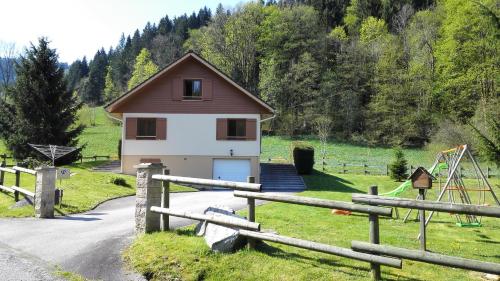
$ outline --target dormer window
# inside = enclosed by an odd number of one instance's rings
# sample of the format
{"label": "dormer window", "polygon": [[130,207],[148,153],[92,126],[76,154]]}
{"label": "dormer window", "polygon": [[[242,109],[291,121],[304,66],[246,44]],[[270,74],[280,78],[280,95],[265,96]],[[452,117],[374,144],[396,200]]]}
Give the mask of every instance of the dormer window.
{"label": "dormer window", "polygon": [[184,90],[183,99],[186,100],[201,100],[202,98],[202,80],[200,79],[187,79],[189,80],[184,80]]}

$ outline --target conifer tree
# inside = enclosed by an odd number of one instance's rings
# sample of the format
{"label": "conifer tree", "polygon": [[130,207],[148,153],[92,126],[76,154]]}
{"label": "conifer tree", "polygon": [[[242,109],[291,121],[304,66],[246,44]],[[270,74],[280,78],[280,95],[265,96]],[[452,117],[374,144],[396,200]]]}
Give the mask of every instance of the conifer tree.
{"label": "conifer tree", "polygon": [[86,83],[82,83],[81,88],[79,92],[81,96],[82,101],[88,104],[94,105],[98,105],[102,104],[103,98],[103,92],[105,85],[106,68],[108,64],[108,58],[106,53],[104,49],[100,49],[96,54],[89,67],[89,73],[88,78]]}
{"label": "conifer tree", "polygon": [[146,49],[144,47],[136,58],[136,61],[134,66],[134,70],[131,78],[128,83],[128,89],[130,90],[144,81],[149,78],[158,71],[158,66],[153,62],[151,58],[151,53]]}
{"label": "conifer tree", "polygon": [[397,181],[401,181],[407,178],[408,177],[407,170],[408,172],[407,165],[407,160],[405,159],[403,151],[399,148],[394,149],[395,160],[391,163],[390,168],[390,177],[395,180]]}
{"label": "conifer tree", "polygon": [[32,44],[26,51],[25,55],[20,57],[19,62],[16,68],[17,78],[11,93],[11,104],[3,103],[0,114],[1,132],[9,149],[13,152],[14,158],[21,159],[36,155],[28,145],[29,143],[38,144],[48,144],[68,146],[77,146],[77,136],[83,131],[83,126],[75,126],[76,114],[81,105],[67,88],[63,70],[58,61],[58,55],[54,49],[50,49],[48,39],[40,38],[37,46]]}

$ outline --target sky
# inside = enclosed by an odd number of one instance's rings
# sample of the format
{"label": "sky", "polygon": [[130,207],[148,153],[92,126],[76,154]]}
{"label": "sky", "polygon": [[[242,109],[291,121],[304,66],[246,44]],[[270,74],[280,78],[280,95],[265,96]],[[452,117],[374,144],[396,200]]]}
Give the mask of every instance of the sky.
{"label": "sky", "polygon": [[51,42],[51,47],[57,49],[60,61],[70,63],[85,56],[90,60],[98,49],[102,47],[108,50],[110,46],[116,46],[121,34],[130,35],[137,29],[141,31],[147,22],[158,23],[161,18],[167,15],[171,18],[187,13],[188,15],[207,5],[213,12],[220,2],[227,8],[231,8],[247,0],[155,0],[0,0],[0,5],[2,12],[0,18],[0,42],[15,43],[17,49],[21,51],[32,42],[36,42],[39,37],[46,36]]}

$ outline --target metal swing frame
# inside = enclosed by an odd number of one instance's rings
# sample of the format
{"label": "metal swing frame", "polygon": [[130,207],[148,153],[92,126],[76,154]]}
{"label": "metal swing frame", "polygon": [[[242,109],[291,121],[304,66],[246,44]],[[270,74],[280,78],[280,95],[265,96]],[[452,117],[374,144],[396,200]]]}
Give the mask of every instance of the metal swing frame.
{"label": "metal swing frame", "polygon": [[[452,149],[440,152],[437,156],[435,161],[431,169],[432,170],[440,163],[447,163],[448,167],[448,174],[445,184],[442,186],[439,178],[439,193],[436,201],[438,202],[442,200],[445,194],[447,194],[448,200],[451,204],[457,203],[468,204],[473,204],[468,192],[471,191],[476,191],[480,192],[479,197],[479,202],[484,202],[486,197],[486,192],[490,192],[496,204],[500,206],[500,202],[488,181],[471,152],[468,145],[462,145]],[[469,158],[474,168],[478,182],[478,189],[473,189],[467,188],[463,180],[463,177],[459,168],[461,163],[465,157]],[[473,215],[465,215],[465,223],[460,215],[455,214],[457,221],[457,225],[462,226],[481,226],[481,218]],[[427,225],[433,217],[434,211],[431,211],[424,224]],[[406,222],[412,212],[411,208],[405,216],[403,221]]]}

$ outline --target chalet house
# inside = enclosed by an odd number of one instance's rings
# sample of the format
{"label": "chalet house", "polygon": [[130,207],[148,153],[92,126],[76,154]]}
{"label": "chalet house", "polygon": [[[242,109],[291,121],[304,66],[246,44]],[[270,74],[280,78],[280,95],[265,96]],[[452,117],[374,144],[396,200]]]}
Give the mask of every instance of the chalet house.
{"label": "chalet house", "polygon": [[239,181],[246,181],[247,176],[254,176],[259,183],[260,168],[261,136],[260,124],[274,115],[274,110],[264,102],[237,84],[212,65],[195,53],[189,52],[157,73],[144,82],[105,106],[107,112],[122,121],[122,133],[121,166],[122,172],[126,174],[135,174],[134,164],[161,162],[169,168],[171,175]]}

